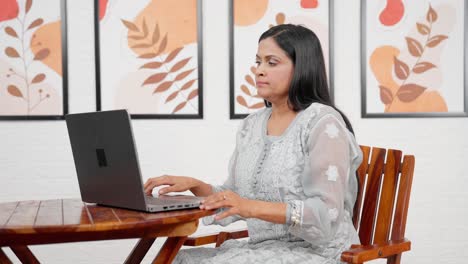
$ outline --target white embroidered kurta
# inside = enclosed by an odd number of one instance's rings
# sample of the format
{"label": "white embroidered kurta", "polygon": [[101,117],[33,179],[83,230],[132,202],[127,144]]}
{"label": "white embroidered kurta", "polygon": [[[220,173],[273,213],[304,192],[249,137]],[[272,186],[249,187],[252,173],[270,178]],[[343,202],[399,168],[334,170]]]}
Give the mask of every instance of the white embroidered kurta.
{"label": "white embroidered kurta", "polygon": [[[332,108],[315,102],[309,107],[298,114],[281,136],[267,136],[267,122],[271,114],[271,109],[267,108],[248,116],[242,123],[237,134],[236,148],[229,163],[229,177],[223,185],[212,187],[215,192],[229,189],[248,199],[287,203],[287,224],[277,224],[253,218],[246,219],[249,233],[249,241],[228,240],[219,249],[207,248],[195,248],[180,251],[174,263],[339,263],[340,254],[354,243],[360,242],[352,223],[351,217],[357,193],[357,181],[355,172],[362,160],[362,153],[352,134],[348,131],[340,114]],[[242,218],[233,216],[216,223],[212,217],[205,218],[203,223],[227,225]]]}

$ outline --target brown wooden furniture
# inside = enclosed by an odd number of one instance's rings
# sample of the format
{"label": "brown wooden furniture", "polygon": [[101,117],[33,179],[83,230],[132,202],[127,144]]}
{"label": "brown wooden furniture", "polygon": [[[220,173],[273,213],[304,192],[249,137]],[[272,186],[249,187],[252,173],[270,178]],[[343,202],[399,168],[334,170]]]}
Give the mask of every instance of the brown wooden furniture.
{"label": "brown wooden furniture", "polygon": [[[361,263],[380,258],[386,258],[389,264],[400,263],[402,253],[410,250],[411,242],[404,237],[415,162],[414,155],[405,155],[402,161],[402,152],[398,150],[386,150],[381,148],[361,146],[364,155],[362,163],[358,169],[359,183],[360,187],[353,215],[353,223],[358,231],[361,243],[360,245],[354,245],[348,250],[342,253],[341,260],[350,263]],[[208,236],[188,238],[183,245],[198,246],[213,243],[219,246],[226,240],[248,237],[247,230],[232,232],[223,232]]]}
{"label": "brown wooden furniture", "polygon": [[213,211],[194,209],[157,213],[146,213],[87,204],[77,199],[61,199],[57,200],[31,201],[0,203],[0,259],[0,263],[12,263],[1,247],[10,247],[22,263],[40,263],[27,246],[42,244],[133,238],[141,238],[124,263],[140,263],[157,237],[169,237],[152,263],[170,263],[188,236],[194,233],[198,226],[199,218],[213,214]]}

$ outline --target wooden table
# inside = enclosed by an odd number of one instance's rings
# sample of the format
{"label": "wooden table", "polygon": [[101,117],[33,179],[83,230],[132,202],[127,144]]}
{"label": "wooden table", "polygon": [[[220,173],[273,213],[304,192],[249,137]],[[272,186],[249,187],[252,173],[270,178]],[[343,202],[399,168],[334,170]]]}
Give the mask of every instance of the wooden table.
{"label": "wooden table", "polygon": [[136,238],[141,238],[124,263],[140,263],[157,237],[168,237],[153,263],[170,263],[188,236],[194,233],[198,226],[199,218],[213,214],[215,212],[196,209],[192,209],[159,213],[149,213],[99,206],[92,204],[87,204],[78,199],[57,199],[59,200],[25,201],[5,203],[0,203],[0,263],[11,263],[11,261],[1,249],[1,247],[9,247],[23,263],[40,263],[29,249],[28,245],[117,239]]}

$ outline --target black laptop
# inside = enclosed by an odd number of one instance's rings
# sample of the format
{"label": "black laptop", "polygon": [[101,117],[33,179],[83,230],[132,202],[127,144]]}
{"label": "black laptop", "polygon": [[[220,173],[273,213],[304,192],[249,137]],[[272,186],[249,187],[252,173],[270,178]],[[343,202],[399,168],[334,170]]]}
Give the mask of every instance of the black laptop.
{"label": "black laptop", "polygon": [[65,116],[69,136],[79,183],[82,200],[86,202],[109,206],[131,209],[149,212],[156,212],[199,207],[202,198],[198,197],[181,195],[177,196],[165,196],[155,197],[145,195],[131,125],[130,116],[126,110],[113,110],[107,111],[71,114]]}

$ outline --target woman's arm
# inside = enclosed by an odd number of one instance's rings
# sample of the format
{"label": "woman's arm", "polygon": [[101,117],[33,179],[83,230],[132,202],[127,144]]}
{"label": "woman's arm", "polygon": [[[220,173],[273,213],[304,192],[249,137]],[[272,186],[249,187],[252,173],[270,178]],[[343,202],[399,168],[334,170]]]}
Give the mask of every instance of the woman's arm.
{"label": "woman's arm", "polygon": [[163,176],[151,178],[144,184],[144,190],[147,195],[151,195],[153,188],[160,186],[167,185],[169,186],[160,189],[159,192],[160,195],[165,194],[172,192],[183,192],[189,190],[196,196],[209,196],[213,193],[211,185],[197,179],[190,177],[183,176],[179,176],[163,175]]}
{"label": "woman's arm", "polygon": [[265,221],[282,224],[286,223],[286,213],[287,205],[284,203],[277,203],[246,199],[241,197],[237,193],[227,190],[226,191],[218,192],[208,197],[203,201],[200,208],[208,210],[222,208],[228,208],[228,210],[223,211],[214,218],[218,221],[232,215],[238,215],[244,218],[257,218]]}
{"label": "woman's arm", "polygon": [[198,196],[205,197],[213,194],[212,187],[211,185],[206,183],[202,181],[197,179],[192,179],[195,181],[194,186],[195,187],[190,188],[190,191],[196,196]]}

